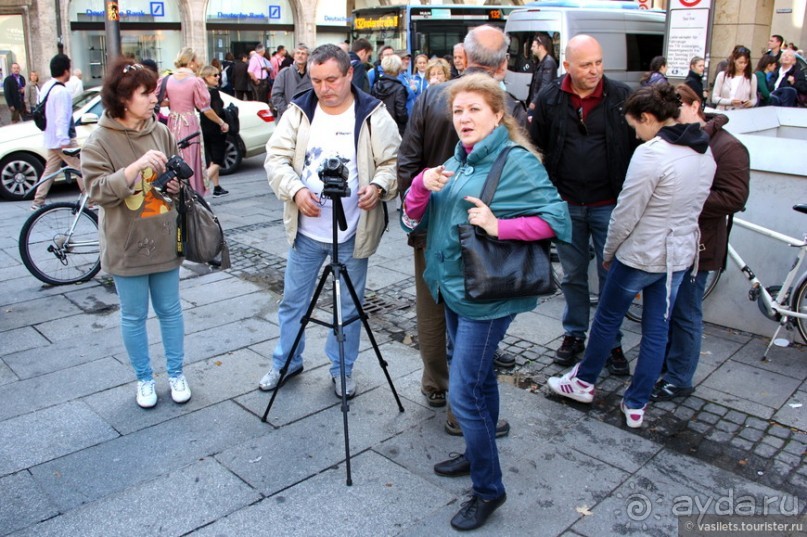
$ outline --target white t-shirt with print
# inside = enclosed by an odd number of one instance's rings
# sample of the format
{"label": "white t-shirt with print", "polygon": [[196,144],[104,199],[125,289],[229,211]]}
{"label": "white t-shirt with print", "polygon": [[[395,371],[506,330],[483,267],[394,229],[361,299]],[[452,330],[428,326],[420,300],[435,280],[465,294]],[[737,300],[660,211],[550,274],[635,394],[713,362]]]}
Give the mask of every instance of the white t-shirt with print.
{"label": "white t-shirt with print", "polygon": [[[348,186],[350,190],[350,197],[340,198],[348,225],[346,231],[338,230],[338,240],[340,244],[350,239],[356,231],[360,214],[357,191],[359,187],[354,136],[355,124],[355,102],[345,112],[335,115],[326,113],[318,104],[312,122],[301,180],[313,193],[320,195],[324,186],[318,173],[321,162],[326,158],[336,157],[342,160],[349,170]],[[329,198],[321,197],[321,212],[319,217],[310,217],[300,214],[298,232],[312,239],[326,243],[333,243],[332,224],[333,201]]]}

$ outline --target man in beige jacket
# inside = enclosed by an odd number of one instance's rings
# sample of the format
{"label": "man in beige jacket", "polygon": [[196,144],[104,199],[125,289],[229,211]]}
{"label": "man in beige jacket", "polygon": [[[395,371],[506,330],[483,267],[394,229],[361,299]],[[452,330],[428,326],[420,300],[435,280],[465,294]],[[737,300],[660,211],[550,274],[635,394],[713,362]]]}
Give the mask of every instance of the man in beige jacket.
{"label": "man in beige jacket", "polygon": [[[321,45],[311,53],[308,68],[313,88],[293,100],[282,117],[267,145],[266,169],[270,185],[279,199],[284,202],[284,224],[290,248],[284,282],[284,294],[278,312],[280,339],[274,351],[272,369],[260,380],[259,387],[266,391],[274,390],[280,382],[280,371],[290,352],[315,288],[320,268],[333,251],[332,199],[321,195],[323,187],[320,171],[323,162],[338,163],[345,171],[349,195],[340,198],[348,229],[338,229],[338,262],[345,265],[357,296],[363,301],[368,259],[376,250],[385,226],[385,202],[394,199],[397,193],[396,156],[400,140],[396,124],[380,101],[352,86],[352,69],[348,55],[338,45]],[[353,322],[344,327],[345,392],[348,399],[357,393],[352,373],[359,347],[360,323]],[[341,397],[339,344],[331,331],[326,342],[325,353],[331,361],[330,374],[337,396]],[[303,371],[304,335],[296,348],[284,381]],[[342,284],[341,295],[342,320],[356,316],[356,308],[346,287]]]}

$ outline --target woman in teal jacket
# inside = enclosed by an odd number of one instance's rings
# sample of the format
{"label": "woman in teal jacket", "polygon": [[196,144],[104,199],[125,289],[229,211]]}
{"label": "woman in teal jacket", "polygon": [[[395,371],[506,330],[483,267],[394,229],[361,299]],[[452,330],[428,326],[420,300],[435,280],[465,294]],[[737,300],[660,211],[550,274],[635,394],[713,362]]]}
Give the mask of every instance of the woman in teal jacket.
{"label": "woman in teal jacket", "polygon": [[[536,296],[503,300],[473,301],[466,298],[457,225],[469,223],[481,227],[490,235],[512,240],[537,240],[554,237],[564,241],[571,240],[571,225],[566,204],[559,196],[533,148],[515,122],[506,112],[506,96],[492,77],[480,74],[463,77],[448,90],[454,125],[460,139],[453,157],[442,166],[426,170],[416,177],[406,195],[402,220],[404,229],[427,228],[427,240],[425,280],[435,301],[444,301],[448,335],[453,351],[450,360],[449,400],[466,440],[466,451],[462,455],[435,465],[435,474],[452,477],[471,474],[474,493],[450,522],[456,529],[467,530],[479,527],[506,499],[495,439],[495,426],[498,418],[499,396],[493,361],[494,352],[516,314],[532,310],[537,304]],[[494,161],[504,148],[515,144],[525,147],[511,151],[490,206],[484,205],[478,198]]]}

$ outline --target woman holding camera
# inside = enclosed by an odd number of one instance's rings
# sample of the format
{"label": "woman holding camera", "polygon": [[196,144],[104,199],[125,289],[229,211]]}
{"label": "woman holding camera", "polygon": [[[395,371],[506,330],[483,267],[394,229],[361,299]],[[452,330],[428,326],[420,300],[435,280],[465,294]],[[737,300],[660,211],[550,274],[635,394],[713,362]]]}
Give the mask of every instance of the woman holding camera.
{"label": "woman holding camera", "polygon": [[[405,198],[402,222],[406,230],[427,229],[426,269],[423,276],[434,300],[444,302],[448,338],[453,349],[450,360],[449,387],[450,404],[464,435],[466,446],[464,454],[434,465],[435,474],[450,477],[470,475],[473,486],[472,496],[452,519],[451,525],[458,530],[470,530],[481,526],[506,499],[495,436],[499,407],[498,387],[493,364],[494,353],[516,314],[535,309],[537,297],[476,301],[466,297],[458,225],[468,223],[502,239],[530,241],[554,237],[566,241],[571,240],[571,224],[566,203],[562,201],[529,141],[507,112],[505,94],[496,80],[484,74],[462,76],[448,89],[454,126],[459,137],[454,156],[443,165],[426,170],[414,178]],[[491,168],[502,150],[516,144],[523,146],[510,151],[490,207],[478,199]]]}
{"label": "woman holding camera", "polygon": [[[105,111],[82,149],[81,168],[90,196],[101,209],[100,228],[101,264],[104,271],[113,276],[120,302],[122,339],[138,379],[136,401],[141,408],[153,408],[158,401],[150,360],[146,324],[150,301],[159,320],[172,399],[178,404],[190,400],[191,392],[183,373],[184,349],[184,325],[179,293],[179,270],[182,260],[177,254],[177,214],[174,202],[150,185],[164,172],[168,156],[178,153],[177,145],[170,132],[154,115],[156,76],[152,71],[126,58],[120,58],[108,68],[101,95]],[[174,177],[165,187],[169,194],[178,194],[179,182]]]}

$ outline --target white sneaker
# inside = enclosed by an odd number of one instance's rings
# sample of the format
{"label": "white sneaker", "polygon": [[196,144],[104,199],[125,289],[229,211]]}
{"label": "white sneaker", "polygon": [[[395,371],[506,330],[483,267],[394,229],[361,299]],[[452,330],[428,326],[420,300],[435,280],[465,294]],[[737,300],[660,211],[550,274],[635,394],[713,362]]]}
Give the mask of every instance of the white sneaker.
{"label": "white sneaker", "polygon": [[640,428],[643,422],[643,418],[646,406],[646,405],[640,409],[632,409],[625,406],[624,399],[620,404],[620,408],[626,418],[626,423],[629,428]]}
{"label": "white sneaker", "polygon": [[[355,382],[351,376],[345,376],[345,383],[346,389],[347,399],[353,398],[356,394],[357,387]],[[337,397],[341,399],[342,397],[341,377],[332,377],[332,381],[335,385],[334,390]]]}
{"label": "white sneaker", "polygon": [[559,377],[551,377],[546,381],[550,389],[557,394],[583,403],[592,403],[594,396],[594,386],[587,382],[580,380],[576,376],[580,364],[578,364],[567,373]]}
{"label": "white sneaker", "polygon": [[157,403],[157,395],[155,389],[155,381],[153,380],[146,380],[138,381],[137,388],[136,403],[142,408],[153,408]]}
{"label": "white sneaker", "polygon": [[[259,382],[259,389],[263,391],[271,391],[277,388],[280,377],[280,371],[272,367],[269,372],[265,374]],[[302,373],[304,368],[301,365],[299,368],[288,372],[287,373],[283,380],[283,385],[291,378]]]}
{"label": "white sneaker", "polygon": [[171,391],[171,395],[174,402],[180,404],[187,402],[191,397],[191,391],[184,375],[180,374],[178,377],[169,377],[169,382]]}

